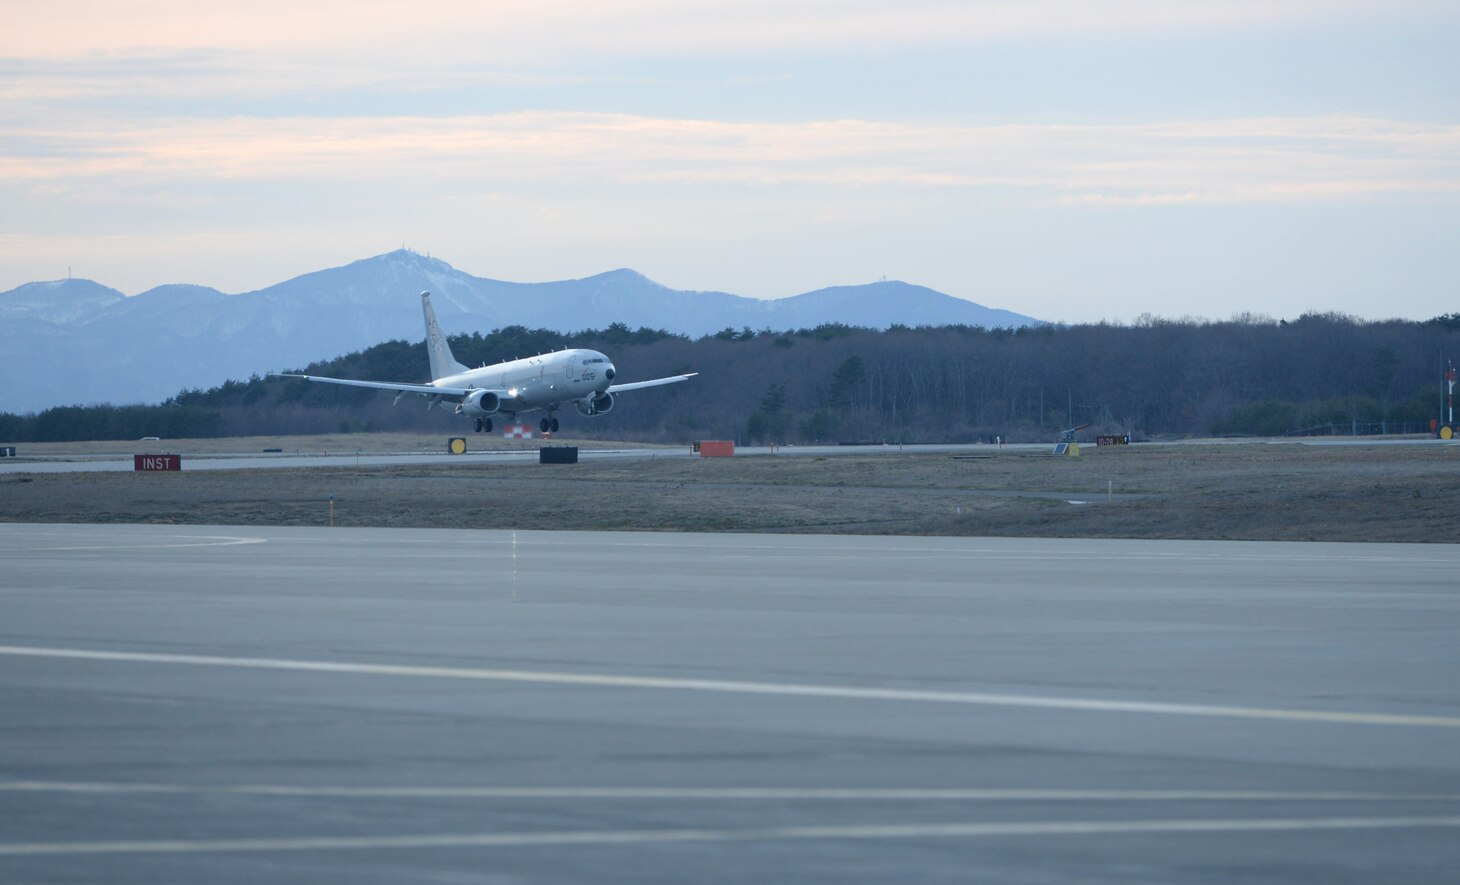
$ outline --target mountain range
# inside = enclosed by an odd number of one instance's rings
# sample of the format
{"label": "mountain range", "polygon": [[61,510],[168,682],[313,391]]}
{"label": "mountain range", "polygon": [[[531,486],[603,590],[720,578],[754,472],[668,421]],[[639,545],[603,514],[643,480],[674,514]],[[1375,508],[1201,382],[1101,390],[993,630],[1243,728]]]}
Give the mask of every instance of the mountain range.
{"label": "mountain range", "polygon": [[581,279],[539,283],[518,283],[475,277],[434,258],[403,249],[305,275],[256,291],[235,295],[196,285],[164,285],[133,296],[85,279],[30,283],[0,294],[0,412],[27,413],[59,405],[159,402],[187,388],[206,388],[254,374],[295,368],[393,339],[416,340],[423,336],[418,292],[429,291],[446,333],[486,332],[509,325],[572,332],[620,323],[698,337],[727,328],[788,330],[834,323],[866,327],[958,325],[1013,328],[1041,321],[896,280],[827,288],[774,301],[716,292],[672,290],[626,268]]}

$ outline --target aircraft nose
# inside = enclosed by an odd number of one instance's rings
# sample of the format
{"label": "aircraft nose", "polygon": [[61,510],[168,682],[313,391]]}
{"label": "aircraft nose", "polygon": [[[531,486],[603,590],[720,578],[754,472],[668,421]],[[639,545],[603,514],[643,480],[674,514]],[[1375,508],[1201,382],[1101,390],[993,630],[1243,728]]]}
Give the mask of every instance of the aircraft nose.
{"label": "aircraft nose", "polygon": [[604,375],[606,379],[611,381],[614,379],[616,372],[611,363],[605,370]]}

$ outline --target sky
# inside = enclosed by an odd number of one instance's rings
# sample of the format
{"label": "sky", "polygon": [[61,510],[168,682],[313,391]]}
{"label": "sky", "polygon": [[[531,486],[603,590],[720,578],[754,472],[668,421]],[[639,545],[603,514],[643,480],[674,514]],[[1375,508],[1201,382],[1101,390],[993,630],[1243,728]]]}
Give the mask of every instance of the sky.
{"label": "sky", "polygon": [[0,37],[0,289],[74,274],[132,293],[182,281],[239,293],[406,246],[478,276],[517,281],[563,280],[628,266],[669,287],[775,298],[828,286],[895,278],[1051,321],[1080,322],[1337,311],[1371,319],[1423,319],[1460,310],[1460,8],[1453,0],[739,0],[585,0],[386,2],[115,0],[7,0]]}

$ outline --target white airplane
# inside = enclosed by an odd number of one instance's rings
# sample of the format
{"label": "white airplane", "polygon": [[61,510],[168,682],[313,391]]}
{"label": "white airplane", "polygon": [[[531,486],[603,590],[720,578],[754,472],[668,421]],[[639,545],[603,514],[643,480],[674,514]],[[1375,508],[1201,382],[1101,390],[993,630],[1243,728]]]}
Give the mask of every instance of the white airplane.
{"label": "white airplane", "polygon": [[685,381],[699,373],[694,373],[625,384],[612,385],[617,370],[603,353],[585,349],[569,349],[549,354],[470,369],[455,360],[435,316],[428,291],[421,293],[432,382],[425,384],[380,382],[293,374],[273,373],[277,377],[295,377],[309,381],[397,391],[397,401],[407,393],[427,396],[429,405],[454,406],[455,413],[474,418],[476,432],[490,432],[497,415],[514,422],[518,413],[545,410],[549,411],[539,424],[541,432],[558,432],[559,422],[553,413],[564,404],[571,402],[583,416],[598,416],[611,411],[618,393]]}

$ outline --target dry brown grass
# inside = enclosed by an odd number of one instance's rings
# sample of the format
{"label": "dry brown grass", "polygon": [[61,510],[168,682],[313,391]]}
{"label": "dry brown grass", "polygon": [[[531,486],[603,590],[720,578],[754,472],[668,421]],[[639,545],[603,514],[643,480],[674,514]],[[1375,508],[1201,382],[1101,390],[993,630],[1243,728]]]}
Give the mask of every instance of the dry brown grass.
{"label": "dry brown grass", "polygon": [[[1086,447],[1078,460],[1008,452],[972,459],[939,454],[586,460],[576,465],[450,463],[416,466],[183,472],[172,474],[37,474],[0,476],[0,521],[123,522],[261,525],[323,525],[334,494],[336,525],[541,529],[573,529],[1286,540],[1455,542],[1460,539],[1460,446],[1442,444],[1330,446],[1251,444],[1232,445],[1144,445],[1105,449]],[[429,451],[439,450],[441,439],[432,436]]]}

